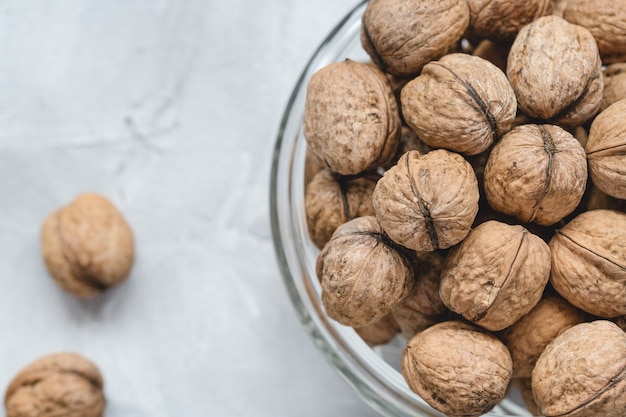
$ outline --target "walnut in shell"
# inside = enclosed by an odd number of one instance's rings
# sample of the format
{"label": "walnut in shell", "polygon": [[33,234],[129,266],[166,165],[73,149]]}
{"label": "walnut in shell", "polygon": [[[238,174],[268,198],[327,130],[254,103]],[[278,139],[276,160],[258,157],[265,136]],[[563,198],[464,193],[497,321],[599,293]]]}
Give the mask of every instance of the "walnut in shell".
{"label": "walnut in shell", "polygon": [[316,266],[317,275],[321,283],[322,301],[328,316],[342,324],[354,327],[362,327],[381,320],[407,296],[413,284],[413,272],[409,263],[404,254],[385,236],[375,217],[369,216],[354,219],[338,227],[331,239],[324,247],[318,256]]}
{"label": "walnut in shell", "polygon": [[414,269],[415,273],[415,282],[410,293],[392,312],[401,330],[404,337],[408,340],[416,334],[437,323],[450,318],[452,314],[442,302],[439,295],[440,277],[445,256],[439,252],[417,252]]}
{"label": "walnut in shell", "polygon": [[129,275],[134,259],[134,239],[130,227],[118,209],[106,198],[94,193],[85,193],[78,196],[66,206],[50,214],[43,223],[41,234],[41,248],[46,266],[51,276],[61,288],[78,297],[88,297],[97,295],[125,280]]}
{"label": "walnut in shell", "polygon": [[408,0],[370,0],[362,17],[361,43],[371,58],[383,71],[402,76],[417,74],[426,63],[442,56],[460,40],[469,23],[469,9],[465,0],[424,0],[419,2]]}
{"label": "walnut in shell", "polygon": [[550,295],[543,298],[531,311],[505,330],[501,338],[511,353],[513,364],[513,378],[530,378],[533,369],[538,358],[548,344],[565,329],[585,321],[586,317],[585,313],[573,306],[561,297],[557,295]]}
{"label": "walnut in shell", "polygon": [[530,116],[549,122],[574,126],[580,125],[595,115],[599,110],[602,98],[603,82],[601,72],[601,63],[596,42],[590,32],[583,27],[571,24],[556,16],[544,16],[522,28],[512,45],[508,60],[507,75],[516,95],[519,108]]}
{"label": "walnut in shell", "polygon": [[472,39],[489,39],[498,42],[503,42],[512,41],[523,26],[530,23],[540,17],[551,13],[552,9],[552,5],[550,0],[468,0],[470,12],[470,22],[468,30],[468,36]]}
{"label": "walnut in shell", "polygon": [[626,314],[626,214],[610,210],[592,210],[580,214],[563,227],[559,229],[549,243],[551,249],[552,263],[550,282],[557,292],[575,306],[596,316],[608,318]]}
{"label": "walnut in shell", "polygon": [[400,129],[400,117],[395,97],[386,75],[375,66],[348,60],[333,63],[317,71],[311,78],[307,87],[304,115],[304,135],[311,151],[322,164],[334,172],[344,175],[352,175],[387,164],[394,157],[398,144]]}
{"label": "walnut in shell", "polygon": [[487,412],[503,399],[511,379],[512,365],[510,354],[502,342],[493,336],[472,325],[458,321],[447,321],[435,325],[414,336],[405,346],[402,356],[402,373],[409,387],[434,408],[449,416],[478,416]]}
{"label": "walnut in shell", "polygon": [[400,331],[399,325],[391,313],[380,320],[362,327],[358,327],[354,329],[359,336],[370,346],[372,347],[385,344],[391,341]]}
{"label": "walnut in shell", "polygon": [[585,148],[588,160],[590,177],[596,187],[608,195],[621,199],[626,199],[626,98],[611,105],[596,117],[591,125],[588,139]]}
{"label": "walnut in shell", "polygon": [[555,224],[573,211],[580,202],[584,193],[587,179],[587,163],[584,150],[578,141],[569,133],[558,126],[529,124],[516,127],[507,134],[494,146],[485,168],[484,181],[485,194],[490,205],[496,210],[515,217],[524,222],[534,222],[543,226]]}
{"label": "walnut in shell", "polygon": [[563,11],[563,18],[572,23],[584,27],[589,30],[596,40],[603,64],[607,64],[626,61],[626,8],[624,2],[620,0],[568,0]]}
{"label": "walnut in shell", "polygon": [[591,416],[614,417],[623,417],[626,409],[626,333],[613,323],[605,320],[599,320],[589,323],[582,323],[567,329],[549,344],[539,358],[532,374],[532,390],[542,416],[549,417],[584,417]]}
{"label": "walnut in shell", "polygon": [[377,181],[380,176],[375,173],[364,174],[348,177],[335,174],[325,168],[317,174],[307,188],[305,195],[305,205],[308,229],[311,238],[317,247],[321,249],[328,241],[338,226],[352,219],[365,216],[374,215],[374,210],[372,204],[372,195]]}
{"label": "walnut in shell", "polygon": [[550,275],[550,252],[547,243],[520,225],[509,225],[495,221],[487,221],[474,229],[461,244],[450,251],[441,273],[440,296],[444,304],[451,310],[461,315],[466,319],[488,330],[497,331],[508,327],[532,309],[540,300]]}
{"label": "walnut in shell", "polygon": [[377,219],[385,232],[395,242],[408,248],[419,251],[429,251],[448,248],[461,241],[468,234],[478,210],[479,195],[476,177],[470,164],[460,155],[439,148],[422,156],[414,150],[403,155],[395,166],[389,169],[377,183],[373,196],[373,203]]}
{"label": "walnut in shell", "polygon": [[608,66],[603,73],[604,84],[603,97],[601,107],[601,111],[602,111],[612,104],[618,101],[626,98],[626,63],[616,63]]}
{"label": "walnut in shell", "polygon": [[103,417],[105,406],[105,398],[103,392],[103,379],[96,365],[80,355],[72,353],[56,353],[42,357],[21,370],[13,379],[6,391],[4,401],[7,417]]}
{"label": "walnut in shell", "polygon": [[438,61],[431,62],[426,65],[419,76],[412,80],[402,89],[401,96],[402,112],[407,123],[427,145],[436,148],[443,148],[471,155],[483,152],[502,135],[510,130],[516,114],[517,105],[515,95],[504,73],[492,63],[479,57],[459,53],[446,55]]}

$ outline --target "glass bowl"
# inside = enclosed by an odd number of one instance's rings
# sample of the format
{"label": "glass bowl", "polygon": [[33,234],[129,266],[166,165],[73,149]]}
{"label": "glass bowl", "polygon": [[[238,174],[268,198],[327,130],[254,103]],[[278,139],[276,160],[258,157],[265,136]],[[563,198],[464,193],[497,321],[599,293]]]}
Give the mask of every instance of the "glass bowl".
{"label": "glass bowl", "polygon": [[[405,341],[399,336],[387,345],[371,348],[360,338],[352,328],[344,326],[327,317],[321,301],[320,289],[315,270],[315,262],[319,251],[309,238],[306,222],[304,203],[304,179],[306,144],[303,134],[303,117],[306,88],[309,79],[315,72],[328,64],[348,58],[358,61],[368,61],[369,57],[361,47],[359,36],[362,15],[367,2],[363,1],[341,20],[321,44],[308,63],[297,82],[288,103],[280,125],[273,155],[270,194],[272,233],[276,253],[286,287],[302,324],[317,346],[345,379],[371,407],[388,416],[442,416],[408,388],[399,370],[401,351]],[[505,400],[486,416],[532,416],[523,406],[520,394],[513,388]]]}

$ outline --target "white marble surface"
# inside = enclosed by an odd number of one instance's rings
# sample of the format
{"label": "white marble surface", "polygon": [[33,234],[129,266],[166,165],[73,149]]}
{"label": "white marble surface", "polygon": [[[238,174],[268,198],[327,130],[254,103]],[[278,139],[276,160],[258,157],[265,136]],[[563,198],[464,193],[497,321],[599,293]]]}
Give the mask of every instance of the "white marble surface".
{"label": "white marble surface", "polygon": [[[0,291],[0,386],[3,390],[17,370],[41,355],[61,350],[79,351],[99,364],[106,380],[107,417],[250,416],[373,416],[377,413],[364,404],[319,353],[296,318],[279,274],[271,241],[268,200],[270,160],[276,130],[292,86],[317,45],[341,17],[356,4],[356,0],[270,0],[266,1],[166,0],[0,0]],[[97,191],[111,198],[125,215],[136,233],[137,259],[130,280],[100,298],[80,301],[62,292],[47,275],[39,251],[39,229],[44,216],[83,191]]]}

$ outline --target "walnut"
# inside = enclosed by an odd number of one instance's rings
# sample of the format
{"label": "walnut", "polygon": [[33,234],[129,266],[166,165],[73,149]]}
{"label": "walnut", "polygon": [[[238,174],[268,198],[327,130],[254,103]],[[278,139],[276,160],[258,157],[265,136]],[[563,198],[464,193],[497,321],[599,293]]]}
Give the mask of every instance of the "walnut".
{"label": "walnut", "polygon": [[370,0],[362,17],[361,38],[362,46],[372,59],[383,71],[402,76],[417,74],[426,63],[442,56],[460,40],[469,23],[469,10],[465,0],[426,0],[417,2],[408,0]]}
{"label": "walnut", "polygon": [[523,222],[533,222],[545,226],[555,224],[573,211],[579,205],[585,190],[587,175],[587,166],[584,149],[572,135],[558,126],[529,124],[516,127],[502,138],[493,148],[485,168],[485,194],[490,205],[496,210],[515,217]]}
{"label": "walnut", "polygon": [[556,16],[544,16],[522,28],[511,47],[507,69],[507,76],[515,92],[520,109],[530,116],[549,122],[573,126],[580,125],[595,115],[601,106],[603,83],[601,72],[601,62],[595,40],[589,31],[583,27],[571,24]]}
{"label": "walnut", "polygon": [[424,330],[432,325],[450,318],[451,313],[443,303],[439,297],[440,276],[445,256],[439,252],[418,252],[416,256],[415,271],[415,282],[410,293],[392,312],[399,325],[404,337],[408,340],[417,333]]}
{"label": "walnut", "polygon": [[604,84],[603,97],[601,107],[601,111],[602,111],[612,104],[618,101],[626,98],[626,63],[616,63],[611,65],[610,65],[604,70],[603,75]]}
{"label": "walnut", "polygon": [[444,304],[451,310],[461,315],[466,319],[488,330],[501,330],[509,326],[531,310],[540,300],[550,275],[550,252],[547,243],[520,225],[509,225],[495,221],[488,221],[475,228],[460,245],[451,250],[444,265],[441,275],[440,296]]}
{"label": "walnut", "polygon": [[589,30],[596,40],[601,57],[604,64],[626,61],[626,8],[622,1],[608,0],[568,0],[563,13],[563,18],[572,23],[584,27]]}
{"label": "walnut", "polygon": [[66,206],[50,214],[43,223],[41,234],[41,247],[45,263],[51,276],[61,288],[78,297],[89,297],[97,295],[111,287],[120,283],[128,277],[134,260],[134,241],[132,231],[123,216],[111,202],[103,196],[93,193],[85,193],[78,196]]}
{"label": "walnut", "polygon": [[104,415],[105,399],[103,392],[103,379],[96,365],[78,354],[70,353],[56,353],[42,357],[21,370],[12,380],[6,391],[4,400],[7,417],[100,417]]}
{"label": "walnut", "polygon": [[516,100],[515,95],[504,73],[493,64],[482,58],[465,54],[449,54],[437,61],[430,62],[425,66],[420,75],[411,81],[402,89],[401,96],[402,111],[407,123],[427,145],[436,148],[444,148],[470,155],[475,155],[484,151],[503,134],[510,130],[516,114]]}
{"label": "walnut", "polygon": [[407,259],[400,249],[385,237],[375,217],[369,216],[354,219],[338,227],[331,239],[324,247],[318,257],[316,267],[317,275],[321,283],[322,301],[328,316],[342,324],[354,327],[362,327],[380,320],[392,311],[408,294],[413,284],[413,272]]}
{"label": "walnut", "polygon": [[392,314],[389,314],[378,321],[362,327],[358,327],[354,329],[359,336],[370,346],[372,347],[385,344],[392,340],[400,331],[399,323],[395,319]]}
{"label": "walnut", "polygon": [[509,350],[513,361],[513,378],[529,378],[537,360],[544,349],[554,338],[564,330],[576,324],[586,321],[586,315],[580,310],[573,306],[561,297],[557,295],[549,295],[542,299],[531,311],[505,330],[501,338]]}
{"label": "walnut", "polygon": [[552,257],[551,284],[562,296],[575,306],[596,316],[608,318],[626,314],[626,214],[609,210],[592,210],[580,214],[556,232],[549,244]]}
{"label": "walnut", "polygon": [[540,414],[539,409],[535,401],[532,393],[531,378],[527,377],[528,378],[517,378],[513,380],[514,385],[518,388],[525,406],[530,413],[534,416],[538,416]]}
{"label": "walnut", "polygon": [[618,199],[605,194],[592,184],[589,184],[586,196],[584,211],[588,211],[598,209],[616,210],[617,211],[626,212],[626,200]]}
{"label": "walnut", "polygon": [[333,63],[317,71],[311,78],[307,87],[304,115],[304,135],[311,151],[322,164],[334,172],[344,175],[352,175],[384,165],[394,157],[398,144],[400,129],[400,120],[398,108],[393,91],[385,74],[374,66],[356,62],[348,59],[341,62]]}
{"label": "walnut", "polygon": [[510,354],[504,345],[498,339],[476,327],[459,321],[449,321],[437,324],[417,334],[407,344],[402,353],[402,373],[411,390],[415,392],[434,408],[450,416],[479,416],[493,408],[504,397],[511,378],[512,366]]}
{"label": "walnut", "polygon": [[473,51],[472,54],[490,62],[500,69],[503,73],[506,72],[507,62],[511,44],[507,43],[498,43],[485,39],[479,43]]}
{"label": "walnut", "polygon": [[484,38],[499,42],[512,41],[523,26],[530,23],[540,17],[548,14],[552,12],[552,5],[550,0],[533,0],[527,1],[505,0],[468,0],[470,12],[470,22],[467,35],[471,38],[484,39]]}
{"label": "walnut", "polygon": [[613,323],[603,320],[588,323],[578,324],[566,330],[551,342],[540,356],[532,374],[532,390],[542,415],[548,417],[582,417],[586,416],[623,417],[626,407],[626,333]]}
{"label": "walnut", "polygon": [[397,243],[411,249],[419,251],[428,251],[447,248],[461,241],[469,232],[472,223],[477,213],[479,195],[476,177],[470,164],[457,154],[439,148],[424,155],[411,151],[403,155],[395,166],[389,169],[377,183],[373,196],[373,203],[377,219],[388,236]]}
{"label": "walnut", "polygon": [[352,219],[365,216],[374,215],[371,197],[377,181],[380,176],[375,173],[371,173],[348,177],[335,174],[325,168],[317,174],[307,188],[305,196],[305,202],[308,230],[311,238],[318,248],[322,248],[330,238],[338,226]]}
{"label": "walnut", "polygon": [[626,120],[624,116],[626,109],[626,98],[611,105],[595,118],[591,126],[585,149],[587,155],[590,176],[595,186],[608,195],[621,199],[626,199]]}

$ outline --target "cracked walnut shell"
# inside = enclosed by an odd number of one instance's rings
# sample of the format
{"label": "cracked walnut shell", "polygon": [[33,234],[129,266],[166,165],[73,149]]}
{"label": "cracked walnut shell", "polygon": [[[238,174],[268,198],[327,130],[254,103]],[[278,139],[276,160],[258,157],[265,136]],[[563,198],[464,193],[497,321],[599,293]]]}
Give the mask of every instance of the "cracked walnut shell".
{"label": "cracked walnut shell", "polygon": [[347,60],[330,64],[316,72],[311,78],[307,86],[304,115],[304,136],[311,151],[320,163],[334,172],[344,175],[352,175],[387,164],[394,157],[399,142],[400,126],[400,117],[396,99],[388,79],[385,74],[373,65]]}
{"label": "cracked walnut shell", "polygon": [[363,47],[374,63],[384,71],[399,76],[407,76],[417,74],[425,64],[444,55],[460,40],[469,23],[469,9],[465,0],[370,0],[362,16],[361,41]]}
{"label": "cracked walnut shell", "polygon": [[373,196],[373,203],[376,216],[386,234],[398,244],[417,251],[429,251],[448,248],[463,240],[469,231],[478,211],[479,194],[476,176],[471,166],[461,155],[441,149],[422,155],[415,151],[410,151],[402,156],[396,165],[387,170],[377,184]]}
{"label": "cracked walnut shell", "polygon": [[563,227],[559,229],[549,243],[551,249],[552,265],[550,281],[555,290],[573,305],[593,315],[608,318],[626,314],[626,214],[610,210],[592,210],[580,214]]}
{"label": "cracked walnut shell", "polygon": [[523,222],[534,222],[545,227],[556,223],[572,212],[579,204],[584,194],[587,178],[587,163],[584,150],[578,141],[569,133],[558,126],[529,124],[516,127],[503,137],[494,147],[489,156],[484,175],[484,187],[487,200],[492,208],[505,214],[513,216]]}
{"label": "cracked walnut shell", "polygon": [[496,331],[501,330],[511,325],[528,312],[539,302],[549,278],[550,270],[550,252],[547,243],[520,225],[509,225],[496,221],[487,221],[474,229],[460,245],[451,250],[444,265],[441,275],[440,296],[444,304],[451,310],[461,315],[466,319],[488,330]]}
{"label": "cracked walnut shell", "polygon": [[592,123],[585,149],[589,166],[590,177],[595,186],[606,194],[619,199],[626,199],[626,98],[611,105],[596,117]]}
{"label": "cracked walnut shell", "polygon": [[475,326],[459,321],[447,321],[432,326],[411,338],[402,352],[402,373],[409,387],[435,409],[450,416],[478,416],[487,412],[503,399],[511,379],[512,365],[510,354],[502,342],[492,335]]}
{"label": "cracked walnut shell", "polygon": [[434,148],[443,148],[470,155],[478,154],[486,150],[502,135],[510,130],[516,115],[517,105],[515,95],[504,73],[493,64],[482,58],[465,54],[458,53],[446,55],[439,60],[428,63],[423,69],[420,75],[408,83],[401,91],[401,106],[405,120],[423,142]]}
{"label": "cracked walnut shell", "polygon": [[577,126],[588,120],[598,112],[602,101],[603,83],[601,69],[601,62],[596,41],[588,30],[580,26],[574,25],[556,16],[543,16],[521,29],[510,50],[507,68],[507,76],[516,94],[519,108],[530,116],[551,123]]}
{"label": "cracked walnut shell", "polygon": [[539,358],[532,374],[532,392],[542,415],[548,417],[589,417],[593,416],[612,417],[623,417],[626,409],[626,333],[613,323],[605,320],[598,320],[593,322],[578,324],[564,331],[548,345]]}
{"label": "cracked walnut shell", "polygon": [[384,234],[375,217],[368,216],[354,219],[338,227],[331,239],[324,247],[318,256],[316,264],[316,272],[321,284],[321,297],[327,315],[341,324],[354,327],[362,327],[381,320],[407,296],[413,284],[413,272],[409,263],[404,254]]}
{"label": "cracked walnut shell", "polygon": [[14,378],[6,390],[4,402],[7,417],[103,417],[105,406],[105,398],[103,392],[103,379],[96,365],[78,354],[70,353],[57,353],[42,357],[21,370]]}
{"label": "cracked walnut shell", "polygon": [[78,196],[66,206],[50,214],[43,223],[41,234],[41,246],[44,260],[49,273],[61,288],[78,297],[88,297],[97,295],[125,280],[129,275],[134,259],[134,241],[132,231],[123,216],[109,200],[95,193],[85,193]]}

